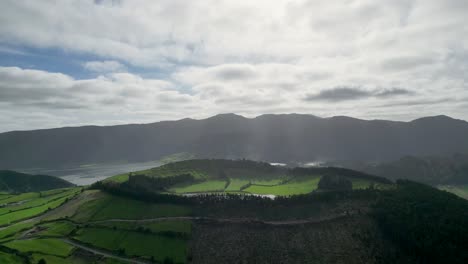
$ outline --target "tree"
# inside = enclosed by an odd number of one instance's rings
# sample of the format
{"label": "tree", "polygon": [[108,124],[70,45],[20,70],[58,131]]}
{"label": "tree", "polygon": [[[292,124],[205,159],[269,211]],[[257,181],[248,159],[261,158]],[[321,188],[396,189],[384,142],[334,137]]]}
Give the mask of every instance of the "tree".
{"label": "tree", "polygon": [[320,180],[318,184],[318,189],[325,190],[352,190],[352,182],[349,180],[347,178],[335,175],[324,175]]}
{"label": "tree", "polygon": [[46,264],[47,262],[46,263],[45,259],[41,258],[38,262],[38,264]]}

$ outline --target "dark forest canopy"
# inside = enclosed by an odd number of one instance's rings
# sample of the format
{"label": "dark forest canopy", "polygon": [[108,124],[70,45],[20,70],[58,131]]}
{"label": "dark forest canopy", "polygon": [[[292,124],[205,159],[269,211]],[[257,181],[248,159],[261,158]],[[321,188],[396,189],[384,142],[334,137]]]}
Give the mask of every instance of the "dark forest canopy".
{"label": "dark forest canopy", "polygon": [[0,191],[16,193],[32,192],[49,190],[54,189],[70,187],[74,186],[73,184],[57,177],[46,175],[33,175],[21,173],[13,171],[4,170],[0,170]]}

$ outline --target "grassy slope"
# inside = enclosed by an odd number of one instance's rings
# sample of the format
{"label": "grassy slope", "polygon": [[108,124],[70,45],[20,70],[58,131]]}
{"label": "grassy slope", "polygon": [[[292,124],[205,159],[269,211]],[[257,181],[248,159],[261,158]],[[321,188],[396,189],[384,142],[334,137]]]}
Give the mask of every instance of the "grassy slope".
{"label": "grassy slope", "polygon": [[[96,262],[95,257],[87,260],[80,255],[74,255],[74,247],[62,241],[61,238],[75,235],[77,239],[93,244],[94,246],[115,251],[122,248],[127,257],[137,256],[149,259],[153,257],[161,262],[168,258],[178,262],[185,262],[187,251],[187,236],[171,236],[171,234],[182,234],[191,235],[191,222],[182,220],[139,224],[135,223],[121,223],[101,224],[103,228],[98,228],[97,224],[87,224],[81,227],[68,220],[58,220],[42,223],[38,220],[34,220],[11,225],[0,231],[0,243],[4,246],[22,252],[29,256],[31,263],[36,263],[41,259],[45,259],[49,263],[119,263],[118,261],[102,259],[103,261]],[[151,204],[104,194],[96,195],[96,191],[79,193],[79,196],[61,207],[77,207],[74,214],[80,219],[89,218],[84,222],[88,221],[116,218],[129,218],[134,219],[186,215],[191,211],[187,207],[167,204]],[[0,263],[15,263],[22,260],[17,258],[13,255],[0,251],[0,261],[6,260]],[[69,193],[75,194],[70,190],[63,192],[50,192],[48,198],[59,196],[64,197]],[[30,195],[22,195],[17,200],[28,198],[30,203],[44,199]],[[83,199],[82,196],[86,198],[91,196],[96,199]],[[76,201],[81,201],[78,206],[74,205]],[[22,237],[27,233],[29,237]]]}
{"label": "grassy slope", "polygon": [[0,263],[5,263],[5,264],[9,263],[10,264],[19,263],[23,263],[23,259],[13,254],[10,254],[3,252],[0,251]]}
{"label": "grassy slope", "polygon": [[216,180],[209,180],[211,181],[206,181],[187,186],[175,187],[174,187],[168,190],[177,193],[188,193],[205,192],[209,192],[224,191],[226,185],[226,181]]}
{"label": "grassy slope", "polygon": [[162,261],[166,258],[170,258],[178,262],[185,262],[187,247],[187,242],[181,239],[172,238],[151,234],[147,234],[139,232],[128,231],[96,228],[85,228],[79,230],[75,238],[76,239],[95,246],[113,251],[124,249],[125,254],[129,256],[137,255],[138,256],[143,256],[148,258],[153,257],[157,260]]}
{"label": "grassy slope", "polygon": [[[73,188],[66,192],[62,193],[57,193],[46,198],[48,199],[36,198],[41,202],[36,203],[34,199],[27,202],[35,206],[30,208],[9,212],[4,212],[4,214],[0,215],[0,225],[4,225],[12,223],[39,215],[51,209],[53,209],[61,205],[69,199],[75,196],[78,192],[78,188]],[[24,195],[23,198],[29,199],[34,195]]]}
{"label": "grassy slope", "polygon": [[66,243],[58,239],[32,239],[28,240],[17,240],[6,243],[5,246],[24,252],[41,252],[50,255],[61,257],[66,257],[70,255],[73,249],[73,247]]}
{"label": "grassy slope", "polygon": [[78,221],[94,221],[108,219],[137,219],[152,218],[170,216],[183,216],[191,214],[190,208],[183,206],[167,204],[154,204],[105,194],[98,199],[89,201],[81,205],[79,209],[79,214],[75,215],[73,218]]}
{"label": "grassy slope", "polygon": [[442,185],[437,187],[439,188],[439,189],[450,192],[460,197],[468,200],[468,185],[460,185],[456,186],[452,185]]}
{"label": "grassy slope", "polygon": [[168,221],[152,222],[145,223],[131,222],[113,222],[101,223],[95,224],[95,226],[102,227],[115,228],[125,230],[137,230],[140,228],[149,229],[152,233],[165,232],[173,232],[186,234],[190,234],[192,226],[191,221],[187,220],[166,220]]}
{"label": "grassy slope", "polygon": [[15,192],[34,192],[47,190],[61,188],[68,188],[74,185],[64,180],[57,177],[45,175],[33,175],[21,173],[13,171],[4,170],[0,170],[0,191]]}
{"label": "grassy slope", "polygon": [[[169,189],[170,192],[181,193],[210,192],[220,192],[222,191],[234,193],[239,192],[246,192],[256,194],[291,195],[309,193],[317,189],[317,184],[321,175],[328,174],[332,174],[343,175],[351,180],[353,184],[353,189],[364,189],[369,187],[373,182],[375,186],[385,187],[386,183],[378,182],[382,180],[372,176],[349,170],[336,168],[289,169],[282,167],[277,167],[264,163],[241,160],[236,161],[230,160],[187,160],[185,161],[172,163],[148,170],[137,172],[134,174],[142,174],[151,177],[170,177],[182,174],[192,174],[198,181],[190,185],[179,184]],[[110,178],[105,181],[109,182],[123,182],[128,180],[128,174],[122,174]],[[249,183],[253,184],[248,188],[240,189]],[[229,184],[226,189],[226,184],[229,179]]]}
{"label": "grassy slope", "polygon": [[309,193],[317,189],[317,187],[320,177],[310,177],[312,178],[299,181],[293,181],[283,184],[272,186],[266,186],[252,185],[248,188],[243,191],[258,194],[266,194],[288,196],[286,195],[304,194]]}

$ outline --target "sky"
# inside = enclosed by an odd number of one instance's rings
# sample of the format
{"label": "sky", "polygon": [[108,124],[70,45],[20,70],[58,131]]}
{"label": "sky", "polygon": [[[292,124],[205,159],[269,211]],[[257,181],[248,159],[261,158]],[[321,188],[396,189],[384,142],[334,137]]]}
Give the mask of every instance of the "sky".
{"label": "sky", "polygon": [[413,120],[420,117],[443,114],[468,121],[468,0],[344,0],[340,1],[312,0],[234,0],[94,0],[1,0],[0,5],[0,132],[69,126],[141,123],[188,118],[204,118],[221,113],[236,113],[250,118],[263,114],[300,113],[324,117],[344,115],[365,119]]}

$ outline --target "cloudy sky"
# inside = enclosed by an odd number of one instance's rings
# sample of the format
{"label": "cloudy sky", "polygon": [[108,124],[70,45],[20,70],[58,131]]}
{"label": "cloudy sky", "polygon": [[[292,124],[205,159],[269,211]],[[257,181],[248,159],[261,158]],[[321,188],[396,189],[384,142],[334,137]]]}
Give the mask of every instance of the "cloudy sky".
{"label": "cloudy sky", "polygon": [[423,116],[443,114],[468,121],[468,0],[344,0],[340,1],[312,0],[147,0],[56,0],[1,0],[0,7],[0,131],[94,124],[100,125],[150,122],[188,117],[203,118],[216,114],[232,112],[251,117],[266,113],[303,113],[321,116],[347,115],[367,119],[409,120]]}

